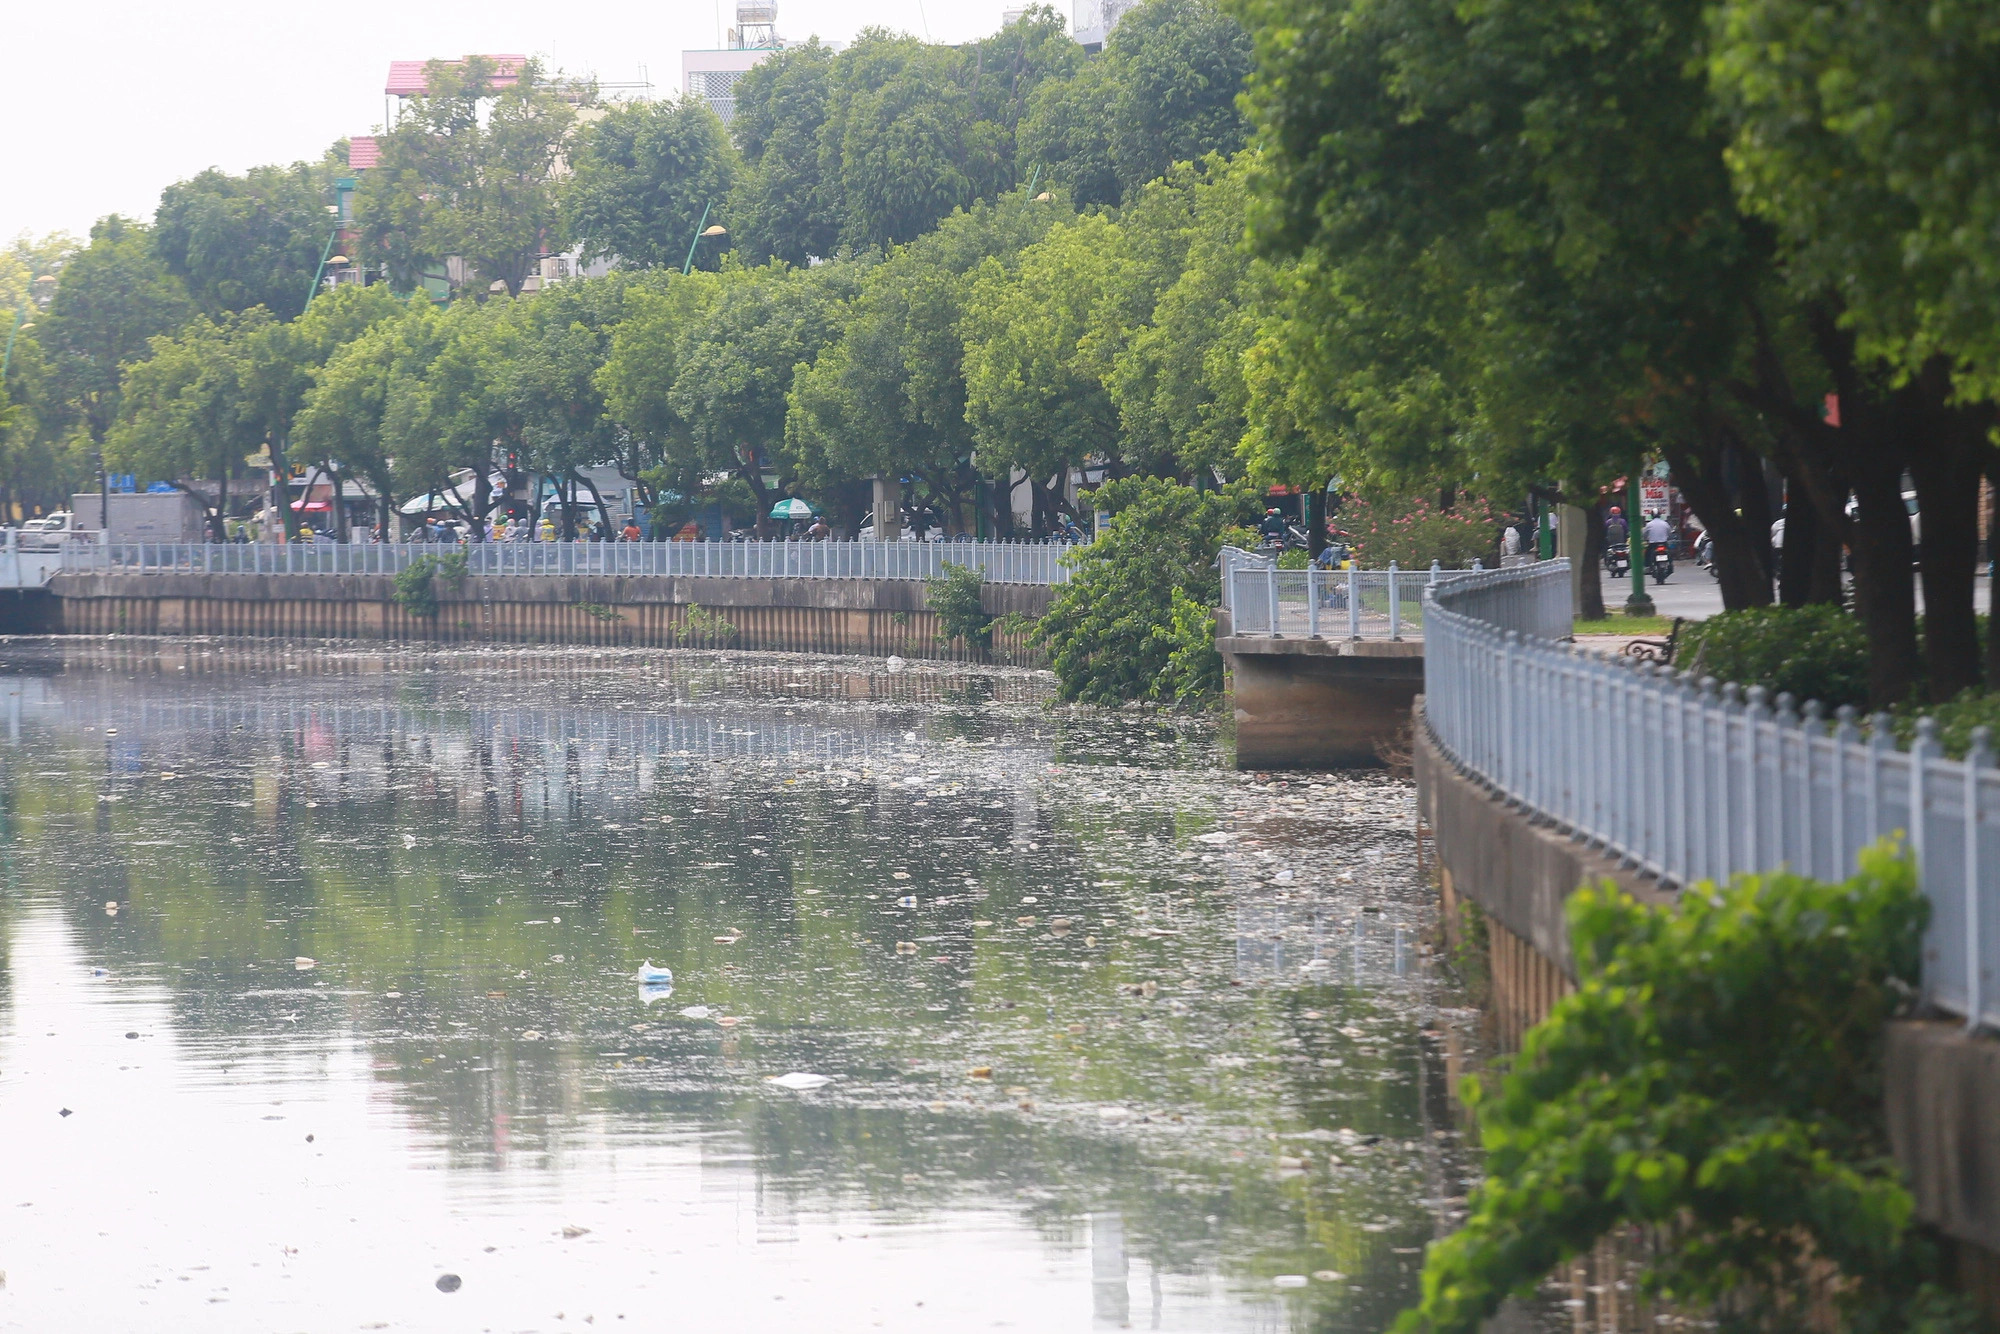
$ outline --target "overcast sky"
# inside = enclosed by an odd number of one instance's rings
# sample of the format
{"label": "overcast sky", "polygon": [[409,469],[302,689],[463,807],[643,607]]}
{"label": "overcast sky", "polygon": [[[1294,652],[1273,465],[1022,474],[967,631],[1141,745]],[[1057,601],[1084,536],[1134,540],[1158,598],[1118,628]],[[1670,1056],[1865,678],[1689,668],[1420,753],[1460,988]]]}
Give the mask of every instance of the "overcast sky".
{"label": "overcast sky", "polygon": [[[254,164],[315,158],[337,137],[371,132],[384,118],[383,82],[391,59],[455,58],[469,52],[525,52],[570,72],[592,72],[605,82],[636,81],[644,66],[659,95],[679,91],[681,50],[716,46],[719,31],[733,22],[734,0],[671,0],[665,5],[634,0],[590,0],[552,5],[518,0],[408,0],[364,7],[283,5],[255,0],[24,0],[10,9],[7,71],[0,79],[0,123],[10,127],[6,169],[0,180],[0,240],[64,229],[82,236],[96,218],[113,211],[149,219],[162,187],[213,165],[237,173]],[[997,30],[1006,0],[779,0],[781,34],[844,41],[871,23],[955,43]]]}

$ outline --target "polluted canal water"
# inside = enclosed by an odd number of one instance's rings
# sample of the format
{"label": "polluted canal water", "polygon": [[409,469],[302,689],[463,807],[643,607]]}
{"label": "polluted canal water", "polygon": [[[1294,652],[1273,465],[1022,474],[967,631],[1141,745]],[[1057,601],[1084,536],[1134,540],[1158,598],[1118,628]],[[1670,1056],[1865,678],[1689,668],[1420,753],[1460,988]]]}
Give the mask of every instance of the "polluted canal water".
{"label": "polluted canal water", "polygon": [[1477,1025],[1428,955],[1434,904],[1418,878],[1409,787],[1381,772],[1255,778],[1230,771],[1210,719],[1051,708],[1049,677],[1025,671],[702,653],[437,651],[121,641],[8,649],[0,807],[0,1329],[291,1330],[978,1330],[1377,1331],[1415,1294],[1423,1247],[1462,1217],[1465,1164],[1450,1107]]}

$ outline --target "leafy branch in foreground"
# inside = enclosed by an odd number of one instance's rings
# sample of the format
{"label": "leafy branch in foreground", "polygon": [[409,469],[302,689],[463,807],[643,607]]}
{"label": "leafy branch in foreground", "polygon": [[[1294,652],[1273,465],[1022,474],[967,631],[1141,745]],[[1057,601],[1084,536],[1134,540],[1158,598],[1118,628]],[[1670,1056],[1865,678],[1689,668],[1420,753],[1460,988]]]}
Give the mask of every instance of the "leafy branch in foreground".
{"label": "leafy branch in foreground", "polygon": [[1510,1294],[1526,1294],[1558,1264],[1628,1224],[1656,1227],[1666,1243],[1643,1276],[1648,1292],[1680,1304],[1712,1306],[1725,1329],[1801,1328],[1817,1304],[1834,1301],[1848,1329],[1945,1331],[1976,1328],[1969,1306],[1931,1284],[1937,1260],[1912,1223],[1913,1204],[1890,1157],[1882,1107],[1882,1028],[1916,981],[1926,910],[1909,857],[1887,842],[1864,852],[1855,878],[1833,885],[1778,871],[1694,887],[1674,907],[1645,907],[1608,883],[1578,891],[1568,909],[1581,983],[1529,1036],[1507,1072],[1468,1093],[1489,1158],[1465,1228],[1431,1248],[1420,1303],[1399,1317],[1396,1334],[1473,1334]]}

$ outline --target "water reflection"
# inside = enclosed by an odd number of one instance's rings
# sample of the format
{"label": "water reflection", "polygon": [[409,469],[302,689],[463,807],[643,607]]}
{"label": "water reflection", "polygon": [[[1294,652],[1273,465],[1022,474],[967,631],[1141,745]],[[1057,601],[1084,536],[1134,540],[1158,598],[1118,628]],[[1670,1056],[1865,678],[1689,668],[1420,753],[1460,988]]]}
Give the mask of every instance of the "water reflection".
{"label": "water reflection", "polygon": [[[142,647],[17,660],[6,679],[0,954],[0,1130],[36,1164],[19,1178],[0,1321],[36,1329],[144,1311],[157,1328],[427,1327],[437,1268],[463,1275],[449,1318],[470,1328],[559,1328],[674,1311],[679,1327],[1374,1329],[1410,1295],[1423,1242],[1449,1224],[1461,1187],[1447,1107],[1457,1021],[1416,944],[1428,919],[1409,861],[1408,792],[1375,775],[1260,786],[1220,769],[1205,723],[1048,711],[1032,675],[936,669],[887,678],[791,660],[660,654],[354,653]],[[105,1229],[105,1196],[147,1201]],[[672,984],[637,980],[646,962],[672,969]]]}

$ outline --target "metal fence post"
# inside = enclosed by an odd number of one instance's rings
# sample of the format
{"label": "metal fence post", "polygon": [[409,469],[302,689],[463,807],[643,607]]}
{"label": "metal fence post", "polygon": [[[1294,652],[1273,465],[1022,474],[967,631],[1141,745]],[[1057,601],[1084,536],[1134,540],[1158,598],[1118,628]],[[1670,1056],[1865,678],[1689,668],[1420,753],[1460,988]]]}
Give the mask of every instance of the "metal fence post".
{"label": "metal fence post", "polygon": [[1317,639],[1319,635],[1319,595],[1318,566],[1309,563],[1306,572],[1307,611],[1307,638]]}
{"label": "metal fence post", "polygon": [[1991,764],[1990,730],[1983,726],[1973,730],[1964,764],[1964,879],[1967,968],[1967,1029],[1976,1030],[1982,1026],[1984,1013],[1983,978],[1983,920],[1981,900],[1979,816],[1980,772]]}
{"label": "metal fence post", "polygon": [[1398,582],[1398,564],[1392,560],[1389,564],[1387,572],[1388,598],[1389,637],[1391,641],[1401,640],[1400,609]]}
{"label": "metal fence post", "polygon": [[1360,637],[1359,571],[1350,559],[1347,572],[1348,633],[1351,640],[1358,641]]}
{"label": "metal fence post", "polygon": [[1269,614],[1269,635],[1274,638],[1281,637],[1279,618],[1279,606],[1275,560],[1265,568]]}

